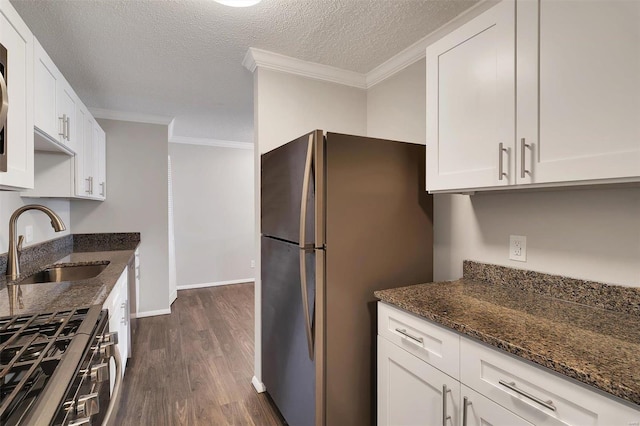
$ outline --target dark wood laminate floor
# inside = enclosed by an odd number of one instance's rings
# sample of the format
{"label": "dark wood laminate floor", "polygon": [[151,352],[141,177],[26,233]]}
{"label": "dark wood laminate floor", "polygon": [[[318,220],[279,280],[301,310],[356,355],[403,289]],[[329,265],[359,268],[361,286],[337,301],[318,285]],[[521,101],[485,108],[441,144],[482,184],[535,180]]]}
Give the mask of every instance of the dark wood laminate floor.
{"label": "dark wood laminate floor", "polygon": [[116,425],[253,425],[262,426],[284,424],[265,394],[257,394],[251,384],[254,358],[254,296],[253,283],[226,286],[180,291],[169,315],[139,319],[137,332],[133,342],[133,357],[128,361],[120,407]]}

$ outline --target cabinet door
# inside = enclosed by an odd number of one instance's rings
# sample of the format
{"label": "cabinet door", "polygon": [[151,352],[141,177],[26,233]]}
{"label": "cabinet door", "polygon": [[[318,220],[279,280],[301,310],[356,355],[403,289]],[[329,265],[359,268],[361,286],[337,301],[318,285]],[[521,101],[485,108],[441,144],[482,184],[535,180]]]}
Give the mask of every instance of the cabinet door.
{"label": "cabinet door", "polygon": [[85,132],[85,127],[89,113],[85,106],[79,101],[76,106],[76,119],[75,132],[77,136],[74,163],[75,170],[74,177],[74,194],[81,197],[85,195],[84,191],[86,187],[84,182],[84,162],[85,150],[84,143],[86,135]]}
{"label": "cabinet door", "polygon": [[58,101],[58,108],[57,108],[59,120],[62,124],[61,130],[58,141],[75,151],[76,135],[74,127],[76,124],[76,108],[77,98],[71,86],[61,77],[61,84],[59,84]]}
{"label": "cabinet door", "polygon": [[94,139],[93,143],[94,169],[94,190],[93,194],[95,198],[103,200],[106,198],[106,137],[105,133],[99,125],[94,121]]}
{"label": "cabinet door", "polygon": [[7,172],[0,172],[0,186],[4,189],[16,189],[33,188],[34,177],[33,86],[33,35],[8,0],[0,0],[0,42],[7,50],[7,91],[9,107],[6,121],[4,147],[7,153]]}
{"label": "cabinet door", "polygon": [[82,174],[78,178],[81,182],[79,196],[88,197],[92,197],[92,187],[91,182],[93,178],[94,162],[93,146],[94,132],[94,118],[87,112],[83,129],[84,135],[82,148],[83,152],[82,158],[80,160],[82,163]]}
{"label": "cabinet door", "polygon": [[461,398],[460,405],[463,411],[462,418],[462,426],[484,426],[488,425],[495,426],[534,426],[532,424],[469,388],[461,384]]}
{"label": "cabinet door", "polygon": [[459,417],[460,383],[450,377],[382,337],[378,335],[378,426],[413,426],[422,425],[429,426],[436,425],[453,426],[458,425]]}
{"label": "cabinet door", "polygon": [[527,173],[522,181],[536,183],[636,177],[640,176],[640,65],[640,1],[582,1],[528,0],[518,4],[518,119],[517,140],[524,139],[530,147],[517,152],[518,165],[524,154]]}
{"label": "cabinet door", "polygon": [[[447,190],[506,185],[515,183],[513,172],[513,144],[515,132],[515,5],[513,0],[505,0],[428,47],[426,55],[427,77],[427,190]],[[499,151],[500,142],[506,151]]]}
{"label": "cabinet door", "polygon": [[34,125],[40,130],[48,135],[53,139],[57,140],[61,137],[62,131],[62,122],[58,118],[57,114],[58,102],[57,100],[60,75],[56,67],[38,41],[34,37]]}
{"label": "cabinet door", "polygon": [[118,330],[119,338],[118,347],[122,363],[122,375],[124,375],[129,352],[129,340],[130,336],[129,329],[128,298],[128,270],[126,267],[118,282],[119,292],[119,296],[114,313],[118,320]]}

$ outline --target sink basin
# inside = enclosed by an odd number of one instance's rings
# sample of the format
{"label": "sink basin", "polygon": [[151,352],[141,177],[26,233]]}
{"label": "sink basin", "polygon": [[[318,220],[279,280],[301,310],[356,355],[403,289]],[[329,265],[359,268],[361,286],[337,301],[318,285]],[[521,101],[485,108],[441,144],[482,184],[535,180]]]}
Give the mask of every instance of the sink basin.
{"label": "sink basin", "polygon": [[92,264],[90,265],[84,265],[54,266],[38,272],[19,282],[19,284],[26,284],[47,283],[58,282],[75,281],[92,278],[98,276],[109,264]]}

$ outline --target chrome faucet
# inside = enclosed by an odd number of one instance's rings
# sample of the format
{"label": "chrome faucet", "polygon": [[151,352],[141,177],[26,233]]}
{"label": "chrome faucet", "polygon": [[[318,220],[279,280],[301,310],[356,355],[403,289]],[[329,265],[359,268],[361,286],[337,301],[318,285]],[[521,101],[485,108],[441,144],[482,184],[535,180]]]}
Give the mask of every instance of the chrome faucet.
{"label": "chrome faucet", "polygon": [[15,210],[9,221],[9,245],[6,274],[12,281],[18,278],[20,274],[20,264],[19,259],[24,237],[20,235],[16,245],[17,221],[20,215],[26,211],[31,210],[38,210],[43,212],[48,215],[51,220],[51,224],[55,231],[58,232],[66,230],[66,228],[61,218],[52,210],[46,206],[32,204],[23,206]]}

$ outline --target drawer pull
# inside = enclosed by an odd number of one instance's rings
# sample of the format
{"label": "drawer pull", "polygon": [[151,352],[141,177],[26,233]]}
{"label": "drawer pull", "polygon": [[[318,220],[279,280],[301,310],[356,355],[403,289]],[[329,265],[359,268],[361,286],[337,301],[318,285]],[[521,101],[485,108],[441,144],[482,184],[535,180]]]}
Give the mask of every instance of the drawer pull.
{"label": "drawer pull", "polygon": [[405,330],[407,329],[402,329],[396,328],[395,331],[414,341],[420,343],[418,344],[423,345],[424,343],[423,338],[419,337],[416,337],[410,334]]}
{"label": "drawer pull", "polygon": [[468,416],[468,406],[472,405],[472,402],[467,399],[469,398],[465,396],[463,399],[463,413],[462,426],[467,426]]}
{"label": "drawer pull", "polygon": [[451,416],[447,414],[447,393],[448,393],[452,391],[448,388],[446,384],[444,384],[443,387],[442,392],[443,396],[442,421],[442,426],[446,426],[447,420],[451,420]]}
{"label": "drawer pull", "polygon": [[552,411],[556,411],[556,408],[551,400],[545,401],[527,392],[517,388],[515,382],[507,382],[503,380],[499,380],[499,384],[537,403]]}

